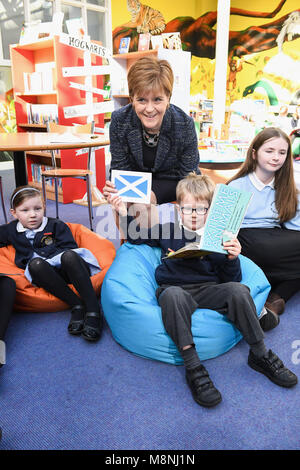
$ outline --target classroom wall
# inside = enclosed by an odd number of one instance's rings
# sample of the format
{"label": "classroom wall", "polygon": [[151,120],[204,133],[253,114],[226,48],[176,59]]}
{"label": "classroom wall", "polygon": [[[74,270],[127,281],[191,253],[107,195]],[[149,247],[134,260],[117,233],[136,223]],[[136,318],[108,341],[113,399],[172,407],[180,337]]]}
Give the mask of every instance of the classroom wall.
{"label": "classroom wall", "polygon": [[[300,102],[300,79],[300,36],[288,39],[287,34],[282,45],[282,50],[276,45],[261,52],[246,54],[237,60],[237,73],[231,74],[231,78],[236,80],[235,87],[233,82],[228,81],[227,100],[227,105],[238,99],[245,97],[255,99],[263,99],[267,105],[294,104],[298,101]],[[287,0],[282,2],[283,4],[279,12],[272,18],[250,18],[231,15],[230,20],[230,31],[241,31],[245,30],[251,26],[262,27],[264,36],[261,40],[268,41],[269,34],[264,26],[270,23],[276,25],[279,20],[295,11],[298,19],[295,23],[295,28],[300,32],[300,5],[298,0]],[[281,3],[277,0],[267,0],[263,2],[259,0],[253,0],[249,5],[252,11],[258,11],[271,12]],[[240,7],[244,3],[239,0],[231,0],[231,7]],[[282,31],[283,24],[281,23],[278,31]]]}
{"label": "classroom wall", "polygon": [[[253,0],[247,4],[241,0],[231,0],[231,8],[249,9],[247,16],[235,15],[230,15],[230,32],[231,38],[229,53],[227,92],[227,105],[244,97],[265,100],[266,104],[286,103],[290,104],[298,100],[300,92],[300,37],[289,38],[286,34],[280,52],[276,40],[283,27],[285,17],[295,11],[297,16],[294,26],[300,32],[300,17],[299,0]],[[217,0],[172,0],[149,0],[144,3],[161,12],[166,20],[166,32],[180,30],[184,48],[192,51],[191,76],[191,95],[204,97],[213,98],[214,71],[215,67],[214,53],[215,41]],[[127,0],[113,0],[112,5],[112,15],[113,35],[115,29],[129,22],[131,16],[127,8]],[[277,8],[278,12],[267,17],[261,13],[270,13]],[[188,26],[182,27],[183,23],[189,17]]]}

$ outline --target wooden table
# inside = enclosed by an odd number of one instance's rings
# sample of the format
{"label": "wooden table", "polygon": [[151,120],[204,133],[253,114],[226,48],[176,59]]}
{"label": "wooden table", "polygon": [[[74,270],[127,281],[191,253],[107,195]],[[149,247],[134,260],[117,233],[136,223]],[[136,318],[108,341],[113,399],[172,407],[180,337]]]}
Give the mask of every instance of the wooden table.
{"label": "wooden table", "polygon": [[74,149],[95,147],[109,145],[109,140],[105,137],[97,134],[97,138],[92,138],[92,135],[88,134],[73,134],[79,139],[83,139],[79,142],[59,142],[59,134],[54,133],[36,132],[26,132],[22,133],[18,133],[0,134],[0,151],[6,151],[13,152],[16,187],[28,184],[25,154],[26,151]]}
{"label": "wooden table", "polygon": [[[202,174],[206,174],[211,177],[215,184],[220,183],[225,183],[236,174],[238,168],[242,165],[243,161],[242,159],[239,161],[220,161],[219,159],[216,161],[202,161],[200,160],[199,165],[200,170]],[[200,159],[201,159],[201,152],[200,154]]]}
{"label": "wooden table", "polygon": [[237,169],[242,165],[243,161],[243,160],[234,162],[229,162],[223,161],[225,162],[216,161],[218,162],[210,161],[201,161],[200,160],[199,165],[200,170],[201,168],[213,170],[226,170]]}

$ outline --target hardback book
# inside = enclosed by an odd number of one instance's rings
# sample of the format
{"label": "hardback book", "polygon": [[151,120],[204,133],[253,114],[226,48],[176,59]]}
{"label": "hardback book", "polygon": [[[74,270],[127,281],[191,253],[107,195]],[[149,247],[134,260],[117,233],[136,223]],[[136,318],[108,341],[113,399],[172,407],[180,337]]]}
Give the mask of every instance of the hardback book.
{"label": "hardback book", "polygon": [[141,33],[140,35],[139,33],[138,50],[139,51],[144,51],[149,50],[151,34],[149,33]]}
{"label": "hardback book", "polygon": [[217,184],[208,214],[202,235],[199,242],[189,243],[184,247],[176,251],[171,251],[165,258],[184,258],[201,257],[213,253],[227,254],[227,251],[222,246],[224,242],[236,238],[240,228],[253,193],[241,191],[224,184]]}
{"label": "hardback book", "polygon": [[130,39],[132,38],[128,37],[123,37],[125,38],[121,38],[119,48],[119,53],[127,53],[129,51]]}
{"label": "hardback book", "polygon": [[156,49],[163,48],[163,40],[162,35],[151,35],[151,43],[152,49]]}
{"label": "hardback book", "polygon": [[164,48],[167,49],[181,50],[182,49],[182,45],[181,41],[180,32],[173,32],[168,33],[162,33],[163,45]]}

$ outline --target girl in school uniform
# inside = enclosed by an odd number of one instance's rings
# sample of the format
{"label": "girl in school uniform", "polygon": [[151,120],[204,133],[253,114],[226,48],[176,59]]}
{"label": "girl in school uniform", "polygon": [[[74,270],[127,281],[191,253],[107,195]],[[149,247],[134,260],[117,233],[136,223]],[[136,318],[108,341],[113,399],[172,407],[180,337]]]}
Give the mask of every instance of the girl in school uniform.
{"label": "girl in school uniform", "polygon": [[[16,250],[15,264],[25,270],[25,276],[35,285],[44,289],[68,304],[71,308],[71,317],[68,327],[69,333],[73,335],[82,335],[87,341],[95,341],[100,338],[103,321],[98,300],[89,277],[100,270],[99,264],[94,256],[89,250],[78,247],[68,226],[61,220],[44,216],[44,202],[38,189],[27,186],[16,188],[11,197],[11,212],[15,220],[7,224],[0,226],[0,246],[13,245]],[[78,295],[67,285],[71,283],[77,289]]]}
{"label": "girl in school uniform", "polygon": [[267,300],[266,306],[277,314],[283,313],[286,303],[294,294],[300,290],[300,226],[299,197],[294,180],[291,144],[288,136],[280,128],[266,128],[256,135],[249,147],[245,162],[237,174],[227,183],[231,186],[246,191],[251,192],[253,196],[244,219],[238,238],[242,246],[242,254],[251,259],[264,271],[271,285],[271,291]]}

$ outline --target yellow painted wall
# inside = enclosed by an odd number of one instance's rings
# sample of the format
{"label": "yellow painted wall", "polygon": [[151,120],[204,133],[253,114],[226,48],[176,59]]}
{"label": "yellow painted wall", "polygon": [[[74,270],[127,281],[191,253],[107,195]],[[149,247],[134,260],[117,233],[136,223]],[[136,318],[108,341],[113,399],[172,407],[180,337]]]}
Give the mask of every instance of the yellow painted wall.
{"label": "yellow painted wall", "polygon": [[[167,22],[178,16],[191,16],[196,18],[208,11],[213,11],[217,10],[217,0],[146,0],[140,3],[143,3],[161,11]],[[251,0],[251,2],[246,2],[242,0],[231,0],[231,7],[247,9],[248,8],[255,11],[270,11],[276,8],[280,0]],[[127,0],[111,0],[112,18],[112,29],[130,20],[130,15],[127,9]],[[251,18],[239,16],[231,16],[230,27],[233,30],[240,30],[246,28],[250,25],[258,25],[271,20],[258,18]],[[285,15],[291,11],[300,7],[299,0],[287,0],[280,12],[275,19]]]}
{"label": "yellow painted wall", "polygon": [[[167,23],[168,22],[178,16],[190,16],[195,17],[196,13],[196,5],[199,0],[160,0],[147,0],[140,2],[152,7],[153,8],[159,10],[163,15]],[[111,0],[112,16],[112,29],[127,22],[130,20],[130,14],[127,8],[127,0]]]}
{"label": "yellow painted wall", "polygon": [[[283,16],[287,14],[292,11],[300,8],[300,4],[299,0],[287,0],[280,11],[273,19],[251,18],[239,16],[231,16],[230,21],[230,30],[242,30],[246,28],[251,25],[259,25],[274,21],[274,20]],[[279,3],[279,0],[252,0],[248,2],[241,0],[231,0],[231,7],[239,8],[248,9],[252,11],[262,11],[267,12],[271,11],[275,9]]]}
{"label": "yellow painted wall", "polygon": [[[300,87],[300,80],[291,80],[287,77],[280,77],[280,63],[278,59],[278,47],[266,51],[243,57],[242,70],[236,74],[236,89],[230,89],[227,94],[227,104],[235,100],[240,99],[245,88],[259,80],[270,80],[274,83],[286,89],[292,96]],[[179,16],[189,16],[196,19],[207,12],[217,10],[217,0],[145,0],[144,3],[160,11],[167,22]],[[193,56],[191,67],[191,95],[204,94],[209,98],[213,98],[213,89],[215,61],[209,59]],[[230,20],[230,31],[242,31],[251,26],[257,26],[272,22],[295,10],[300,8],[299,0],[287,0],[280,11],[274,18],[256,18],[231,15]],[[231,0],[231,7],[247,9],[254,11],[270,12],[278,6],[280,0],[254,0],[247,2],[240,0]],[[112,25],[113,29],[129,21],[130,17],[126,0],[112,0]],[[289,42],[285,41],[283,51],[287,59],[299,68],[300,60],[300,39]],[[271,74],[265,72],[265,66],[270,59],[277,62],[277,71]],[[265,98],[265,92],[257,89],[250,97],[254,99]],[[279,98],[284,102],[290,100],[287,93],[287,99]],[[286,66],[282,62],[282,71]],[[253,66],[244,62],[249,61]]]}
{"label": "yellow painted wall", "polygon": [[216,11],[217,9],[217,0],[196,0],[195,3],[195,18],[199,17],[200,16],[204,13],[208,11]]}

